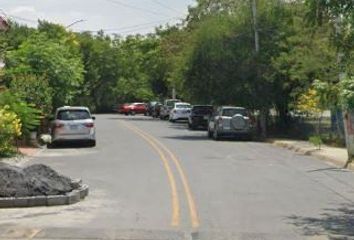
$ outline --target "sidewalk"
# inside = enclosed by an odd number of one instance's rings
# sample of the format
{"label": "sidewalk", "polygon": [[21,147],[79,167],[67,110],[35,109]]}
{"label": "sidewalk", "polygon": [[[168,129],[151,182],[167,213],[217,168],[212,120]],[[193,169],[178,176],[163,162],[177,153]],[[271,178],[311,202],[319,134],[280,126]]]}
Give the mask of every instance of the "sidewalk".
{"label": "sidewalk", "polygon": [[43,150],[42,148],[26,147],[19,147],[18,150],[19,152],[20,153],[15,156],[10,158],[0,158],[0,162],[9,163],[7,164],[16,165],[23,165],[34,157],[38,155]]}
{"label": "sidewalk", "polygon": [[[268,141],[274,145],[292,150],[301,154],[313,156],[325,161],[326,161],[339,167],[343,167],[348,159],[347,149],[343,148],[330,147],[322,144],[320,151],[312,144],[306,141],[302,141],[283,139],[269,139]],[[354,162],[348,166],[348,169],[354,170]]]}
{"label": "sidewalk", "polygon": [[23,155],[28,157],[32,157],[36,155],[40,150],[41,152],[41,148],[27,147],[19,147],[19,152]]}

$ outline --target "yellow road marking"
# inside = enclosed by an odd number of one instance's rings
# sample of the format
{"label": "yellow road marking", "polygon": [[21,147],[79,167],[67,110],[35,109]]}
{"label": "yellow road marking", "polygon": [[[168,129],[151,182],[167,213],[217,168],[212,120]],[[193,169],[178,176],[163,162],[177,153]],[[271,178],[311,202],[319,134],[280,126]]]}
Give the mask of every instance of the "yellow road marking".
{"label": "yellow road marking", "polygon": [[196,206],[195,201],[193,197],[192,192],[185,174],[179,159],[177,158],[175,154],[170,151],[167,147],[155,138],[149,134],[138,128],[129,124],[132,128],[145,136],[162,148],[165,152],[167,152],[170,157],[173,161],[176,167],[181,179],[184,189],[188,204],[192,226],[193,228],[197,228],[200,224]]}
{"label": "yellow road marking", "polygon": [[131,126],[126,123],[124,123],[125,126],[140,136],[157,152],[160,157],[162,161],[167,174],[171,190],[172,206],[172,214],[171,225],[177,227],[175,226],[179,226],[180,220],[180,210],[179,201],[176,183],[174,176],[168,161],[165,155],[154,142],[147,137],[132,126]]}

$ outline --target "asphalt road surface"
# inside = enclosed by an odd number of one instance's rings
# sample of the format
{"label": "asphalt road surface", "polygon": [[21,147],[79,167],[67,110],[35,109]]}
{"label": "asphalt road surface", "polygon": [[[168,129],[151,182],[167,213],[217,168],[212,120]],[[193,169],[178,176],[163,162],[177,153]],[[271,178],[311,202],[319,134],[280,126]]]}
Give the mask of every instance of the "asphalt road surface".
{"label": "asphalt road surface", "polygon": [[74,178],[82,178],[83,182],[90,186],[90,195],[83,201],[75,205],[60,207],[43,207],[27,209],[0,209],[0,239],[8,238],[75,239],[165,239],[202,240],[255,239],[259,240],[326,239],[350,239],[354,234],[354,174],[350,171],[339,169],[311,157],[299,155],[293,152],[264,143],[241,141],[215,141],[208,139],[205,131],[189,131],[186,127],[186,123],[171,123],[141,116],[97,115],[97,148],[88,148],[74,145],[45,150],[27,164],[38,163],[45,163],[62,173]]}

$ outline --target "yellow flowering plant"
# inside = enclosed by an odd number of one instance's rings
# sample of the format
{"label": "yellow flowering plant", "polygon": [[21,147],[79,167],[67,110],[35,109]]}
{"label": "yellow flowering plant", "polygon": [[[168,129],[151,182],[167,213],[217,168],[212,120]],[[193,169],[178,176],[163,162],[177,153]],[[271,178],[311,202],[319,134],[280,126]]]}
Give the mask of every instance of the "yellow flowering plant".
{"label": "yellow flowering plant", "polygon": [[22,134],[21,130],[22,126],[21,122],[17,115],[13,112],[9,110],[9,106],[5,105],[4,107],[0,107],[0,156],[8,156],[14,153],[14,149],[13,145],[16,138],[21,136]]}

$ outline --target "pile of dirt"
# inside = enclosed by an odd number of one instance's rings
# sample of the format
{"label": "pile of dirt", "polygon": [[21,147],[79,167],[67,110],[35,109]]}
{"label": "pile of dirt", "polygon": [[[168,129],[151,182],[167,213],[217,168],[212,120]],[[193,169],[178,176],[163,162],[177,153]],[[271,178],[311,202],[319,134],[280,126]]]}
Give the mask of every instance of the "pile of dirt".
{"label": "pile of dirt", "polygon": [[70,178],[61,175],[49,167],[45,165],[41,164],[37,164],[22,168],[9,165],[10,164],[0,163],[0,197],[15,197],[38,196],[60,195],[65,193],[70,192],[75,189],[75,185]]}

